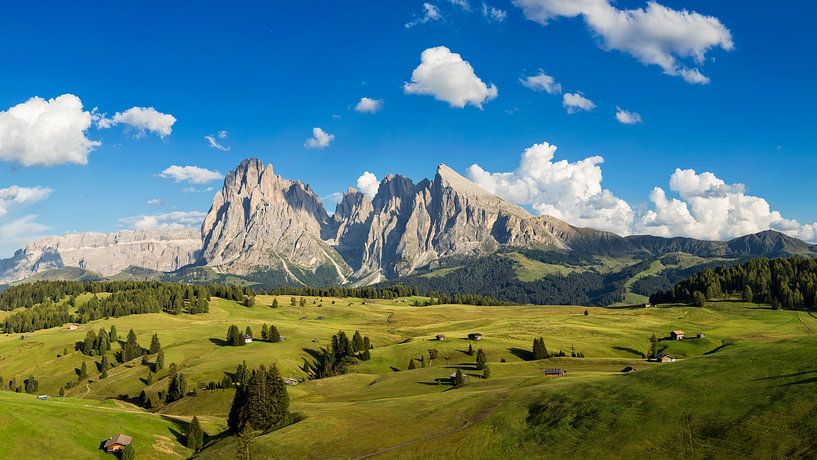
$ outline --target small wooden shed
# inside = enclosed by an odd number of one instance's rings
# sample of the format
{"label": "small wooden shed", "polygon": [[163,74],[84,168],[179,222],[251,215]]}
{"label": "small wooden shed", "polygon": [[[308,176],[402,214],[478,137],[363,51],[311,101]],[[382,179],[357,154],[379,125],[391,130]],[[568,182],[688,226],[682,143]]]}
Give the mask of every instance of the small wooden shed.
{"label": "small wooden shed", "polygon": [[563,369],[559,368],[544,368],[543,372],[545,376],[550,376],[563,377],[566,373],[567,372]]}
{"label": "small wooden shed", "polygon": [[686,333],[682,330],[674,330],[670,332],[670,338],[673,340],[683,340]]}
{"label": "small wooden shed", "polygon": [[481,333],[469,333],[468,336],[468,340],[477,341],[482,340],[482,336],[483,337]]}
{"label": "small wooden shed", "polygon": [[443,334],[437,334],[436,336],[436,340],[440,341],[444,341],[446,340],[446,336]]}
{"label": "small wooden shed", "polygon": [[116,453],[121,452],[124,448],[132,443],[132,437],[124,434],[117,434],[117,435],[106,440],[103,446],[104,450],[109,453]]}
{"label": "small wooden shed", "polygon": [[676,358],[670,355],[664,354],[659,354],[656,359],[658,362],[663,363],[671,363],[676,361]]}

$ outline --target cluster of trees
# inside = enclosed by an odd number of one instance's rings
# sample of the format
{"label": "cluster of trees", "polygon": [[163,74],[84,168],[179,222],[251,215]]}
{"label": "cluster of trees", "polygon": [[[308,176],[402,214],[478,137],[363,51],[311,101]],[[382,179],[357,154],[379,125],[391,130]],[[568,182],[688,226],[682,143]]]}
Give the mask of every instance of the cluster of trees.
{"label": "cluster of trees", "polygon": [[17,381],[15,377],[9,380],[7,385],[5,384],[2,376],[0,376],[0,390],[6,389],[13,392],[20,392],[25,391],[26,393],[33,394],[38,392],[39,386],[39,382],[32,374],[25,381],[24,379],[22,387]]}
{"label": "cluster of trees", "polygon": [[387,286],[350,288],[344,287],[282,287],[265,290],[267,295],[290,296],[327,297],[332,297],[347,298],[345,297],[372,299],[388,299],[420,295],[418,289],[399,284],[397,285]]}
{"label": "cluster of trees", "polygon": [[[7,310],[23,307],[26,309],[10,315],[3,320],[3,330],[8,333],[26,332],[59,326],[69,322],[85,323],[102,318],[144,313],[157,313],[163,311],[173,314],[179,314],[185,311],[192,314],[205,313],[209,310],[210,293],[208,287],[150,281],[138,282],[134,281],[84,282],[76,281],[40,281],[33,283],[14,286],[0,293],[0,309]],[[76,297],[83,293],[93,293],[91,299],[83,304],[77,305]],[[78,307],[76,315],[69,314],[69,307]],[[98,296],[99,293],[108,293],[108,296]]]}
{"label": "cluster of trees", "polygon": [[261,334],[262,340],[270,342],[281,342],[281,337],[280,333],[275,325],[271,325],[263,324],[261,330]]}
{"label": "cluster of trees", "polygon": [[533,360],[538,360],[547,359],[549,356],[543,337],[538,338],[533,340],[532,355]]}
{"label": "cluster of trees", "polygon": [[793,257],[776,259],[757,258],[739,265],[708,268],[676,284],[669,290],[650,296],[650,303],[685,302],[703,306],[707,300],[728,297],[738,297],[748,302],[768,303],[775,309],[790,309],[817,308],[817,260],[810,258]]}
{"label": "cluster of trees", "polygon": [[351,341],[345,332],[339,330],[339,334],[333,335],[330,349],[324,348],[315,353],[315,360],[311,363],[305,360],[302,368],[308,375],[310,379],[319,379],[344,374],[353,363],[358,359],[365,361],[371,358],[370,351],[373,347],[368,337],[364,337],[356,330]]}
{"label": "cluster of trees", "polygon": [[277,367],[273,365],[268,369],[262,365],[257,369],[253,369],[245,384],[237,386],[228,417],[228,425],[234,432],[238,433],[248,429],[265,432],[275,427],[287,419],[289,406],[289,400],[285,384]]}
{"label": "cluster of trees", "polygon": [[[527,304],[585,305],[594,305],[605,306],[623,300],[626,293],[625,282],[635,274],[647,268],[649,262],[637,263],[618,272],[604,274],[593,271],[578,272],[565,275],[548,275],[536,281],[519,281],[513,260],[498,254],[487,256],[473,259],[442,276],[428,277],[416,275],[401,278],[398,282],[409,287],[414,291],[439,299],[440,303],[464,303],[480,305]],[[543,252],[524,253],[531,258],[542,257]]]}
{"label": "cluster of trees", "polygon": [[[246,343],[245,338],[254,339],[253,332],[250,326],[247,326],[243,334],[241,333],[239,328],[235,325],[231,325],[228,329],[226,337],[226,343],[231,346],[242,346]],[[279,331],[275,325],[262,324],[261,333],[261,340],[269,342],[281,342],[281,336]]]}
{"label": "cluster of trees", "polygon": [[117,342],[118,338],[116,327],[112,325],[111,328],[110,333],[103,328],[100,328],[96,334],[92,329],[88,331],[84,340],[75,344],[75,349],[88,356],[101,356],[111,350],[111,344]]}

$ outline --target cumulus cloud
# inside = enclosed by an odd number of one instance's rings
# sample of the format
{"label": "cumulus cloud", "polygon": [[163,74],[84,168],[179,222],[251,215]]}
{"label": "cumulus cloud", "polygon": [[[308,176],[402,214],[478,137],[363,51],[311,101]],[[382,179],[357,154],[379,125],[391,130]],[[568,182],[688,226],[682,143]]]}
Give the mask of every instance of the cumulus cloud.
{"label": "cumulus cloud", "polygon": [[591,111],[596,108],[596,105],[590,100],[577,91],[576,93],[565,93],[563,96],[563,105],[570,115],[579,111]]}
{"label": "cumulus cloud", "polygon": [[227,139],[228,135],[227,131],[222,130],[215,135],[207,135],[203,137],[207,142],[210,147],[220,151],[224,151],[225,152],[230,150],[230,147],[226,146],[219,142],[219,140]]}
{"label": "cumulus cloud", "polygon": [[365,171],[356,181],[357,188],[366,196],[370,199],[373,199],[377,193],[379,186],[379,182],[375,175],[369,171]]}
{"label": "cumulus cloud", "polygon": [[49,100],[38,97],[33,97],[0,113],[0,160],[16,162],[24,166],[50,166],[68,163],[84,165],[88,163],[88,156],[93,149],[100,146],[101,142],[87,139],[86,132],[93,122],[93,113],[83,110],[83,104],[77,96],[70,94],[65,94]]}
{"label": "cumulus cloud", "polygon": [[375,99],[367,97],[362,97],[355,107],[355,111],[363,113],[377,113],[383,108],[384,102],[382,99]]}
{"label": "cumulus cloud", "polygon": [[770,229],[775,229],[793,236],[814,241],[817,224],[802,225],[794,220],[784,219],[780,212],[771,209],[770,204],[763,198],[746,193],[746,187],[741,183],[729,184],[710,172],[699,173],[691,169],[677,169],[670,178],[669,191],[676,193],[678,197],[669,197],[663,188],[655,187],[649,196],[653,207],[639,216],[634,225],[634,232],[665,236],[685,236],[706,239],[726,239]]}
{"label": "cumulus cloud", "polygon": [[176,182],[188,182],[194,184],[202,184],[216,180],[221,180],[224,176],[218,171],[210,170],[194,166],[182,166],[172,165],[159,174],[160,177],[168,179],[172,179]]}
{"label": "cumulus cloud", "polygon": [[97,126],[101,129],[105,129],[122,124],[130,127],[136,130],[138,136],[142,136],[147,132],[151,132],[162,138],[169,136],[172,132],[172,128],[177,120],[173,115],[158,112],[154,107],[133,107],[123,112],[117,112],[111,119],[103,116],[98,119]]}
{"label": "cumulus cloud", "polygon": [[53,190],[49,188],[41,187],[22,187],[15,185],[6,188],[0,189],[0,218],[13,209],[27,206],[43,200],[49,197]]}
{"label": "cumulus cloud", "polygon": [[506,19],[507,15],[506,11],[488,4],[484,2],[482,4],[481,10],[483,17],[490,21],[497,22],[502,22]]}
{"label": "cumulus cloud", "polygon": [[28,240],[32,237],[49,229],[48,226],[36,222],[38,215],[26,215],[6,223],[0,224],[0,255],[12,251]]}
{"label": "cumulus cloud", "polygon": [[630,205],[602,186],[602,171],[600,165],[604,160],[599,156],[594,156],[572,163],[565,160],[553,161],[557,147],[546,142],[532,146],[524,151],[518,168],[510,172],[498,172],[492,173],[475,164],[468,169],[467,174],[470,179],[487,190],[517,204],[530,207],[540,214],[547,214],[564,220],[574,225],[590,227],[625,234],[629,232],[634,213]]}
{"label": "cumulus cloud", "polygon": [[164,200],[156,198],[146,200],[146,204],[153,206],[162,206],[165,204]]}
{"label": "cumulus cloud", "polygon": [[308,148],[315,148],[322,149],[328,147],[335,138],[335,136],[326,132],[322,129],[318,127],[314,127],[312,131],[313,135],[311,138],[307,139],[304,145]]}
{"label": "cumulus cloud", "polygon": [[452,107],[462,108],[469,104],[481,109],[484,103],[497,97],[498,91],[495,85],[486,85],[475,73],[473,67],[458,54],[443,46],[425,49],[421,55],[421,63],[413,71],[410,83],[405,83],[403,88],[406,94],[429,95],[440,101],[446,102]]}
{"label": "cumulus cloud", "polygon": [[126,225],[132,229],[136,230],[152,228],[195,228],[201,225],[206,213],[198,211],[177,211],[168,213],[149,215],[143,215],[123,218],[119,220],[120,223]]}
{"label": "cumulus cloud", "polygon": [[559,94],[562,92],[562,86],[552,76],[545,74],[543,70],[539,70],[537,74],[520,78],[520,83],[527,88],[539,92],[545,92],[552,95]]}
{"label": "cumulus cloud", "polygon": [[430,3],[426,2],[427,3],[423,3],[423,11],[422,15],[405,24],[404,26],[406,30],[421,24],[425,24],[429,22],[441,20],[444,19],[438,7]]}
{"label": "cumulus cloud", "polygon": [[574,1],[552,0],[513,0],[513,4],[522,10],[527,19],[546,25],[551,21],[560,17],[583,17],[587,25],[599,38],[604,48],[622,51],[631,55],[644,64],[659,66],[666,74],[681,77],[687,82],[695,84],[706,84],[710,80],[696,67],[689,67],[690,61],[699,67],[704,63],[707,52],[718,47],[730,52],[734,47],[731,33],[716,17],[703,15],[685,10],[675,10],[650,0],[646,7],[626,10],[616,8],[609,0],[578,0]]}
{"label": "cumulus cloud", "polygon": [[618,122],[627,125],[638,124],[642,122],[641,114],[634,112],[628,111],[617,106],[617,108],[615,116]]}

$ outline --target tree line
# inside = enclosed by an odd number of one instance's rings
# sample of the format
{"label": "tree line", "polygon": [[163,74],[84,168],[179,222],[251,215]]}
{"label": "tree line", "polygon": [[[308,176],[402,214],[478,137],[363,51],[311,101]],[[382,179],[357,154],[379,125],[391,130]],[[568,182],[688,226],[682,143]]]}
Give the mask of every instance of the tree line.
{"label": "tree line", "polygon": [[738,297],[747,302],[770,304],[774,309],[810,309],[817,308],[817,259],[798,257],[772,259],[760,258],[751,260],[742,264],[705,269],[674,285],[671,289],[650,296],[650,303],[684,302],[702,306],[709,300],[728,297]]}

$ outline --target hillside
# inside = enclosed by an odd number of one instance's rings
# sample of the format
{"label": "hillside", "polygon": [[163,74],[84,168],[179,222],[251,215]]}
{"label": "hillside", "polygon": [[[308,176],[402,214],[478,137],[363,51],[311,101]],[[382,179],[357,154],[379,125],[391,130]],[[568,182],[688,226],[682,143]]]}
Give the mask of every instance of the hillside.
{"label": "hillside", "polygon": [[[34,374],[42,392],[54,397],[64,383],[77,381],[76,371],[85,361],[90,376],[66,391],[70,404],[108,400],[104,405],[126,412],[116,429],[133,433],[143,448],[163,449],[173,423],[135,406],[113,401],[166,390],[169,363],[176,363],[191,387],[224,380],[244,360],[249,367],[275,363],[285,377],[304,378],[302,365],[339,330],[359,331],[372,340],[371,360],[355,363],[347,374],[288,387],[292,410],[303,417],[302,421],[252,440],[256,457],[314,458],[316,453],[353,458],[392,448],[385,457],[414,458],[465,456],[476,458],[533,456],[556,437],[565,445],[552,452],[568,453],[573,447],[585,457],[609,454],[611,444],[625,452],[663,455],[675,449],[696,457],[725,455],[741,435],[768,447],[768,452],[810,452],[808,441],[797,441],[802,416],[815,408],[809,395],[815,391],[807,351],[816,344],[817,319],[801,311],[773,311],[763,306],[725,302],[710,303],[704,308],[682,306],[646,308],[411,306],[427,299],[414,297],[385,300],[304,296],[304,306],[291,306],[292,296],[257,296],[253,308],[213,297],[207,314],[148,313],[92,321],[74,330],[64,327],[35,331],[21,341],[18,335],[0,335],[0,377],[20,381]],[[131,328],[144,348],[156,332],[165,355],[165,366],[146,384],[151,368],[136,361],[109,369],[107,378],[101,378],[96,366],[100,358],[72,350],[90,331],[115,325],[122,337]],[[152,410],[169,417],[203,416],[210,439],[201,458],[222,458],[234,455],[236,439],[222,434],[233,390],[199,390],[197,395]],[[705,331],[706,338],[660,342],[660,351],[682,358],[678,363],[660,365],[642,360],[652,334],[681,328],[691,335]],[[224,337],[230,324],[258,332],[263,324],[274,324],[287,339],[280,343],[256,342],[238,347],[225,346]],[[66,415],[55,400],[44,402],[14,395],[29,404],[50,408],[38,416],[38,423],[45,426]],[[96,454],[102,427],[73,437],[69,444],[91,456]],[[21,419],[0,410],[0,426],[12,426],[3,439],[32,439],[40,434],[20,430]],[[550,353],[564,351],[569,356],[529,362],[532,339],[542,335]],[[490,379],[480,379],[467,345],[485,350],[491,371]],[[448,377],[458,366],[471,376],[470,384],[456,390],[434,380]],[[759,417],[783,416],[772,433],[743,415],[755,410]],[[165,424],[142,428],[127,419],[132,410]],[[555,379],[542,376],[542,369],[553,367],[567,369],[567,378]],[[482,332],[484,339],[478,342],[464,339],[469,332]],[[552,414],[595,414],[589,419],[556,416]],[[438,359],[428,366],[428,349],[437,349]],[[619,372],[628,365],[639,369],[634,375],[623,375]],[[707,407],[718,407],[722,415],[712,416]],[[582,353],[586,358],[569,358],[572,350]],[[432,340],[439,333],[446,334],[446,341]],[[724,372],[742,377],[723,380]],[[420,367],[419,357],[426,356],[426,367]],[[417,369],[406,370],[413,357]],[[606,424],[586,423],[600,417]],[[622,413],[620,423],[609,417]],[[269,308],[275,298],[280,308]],[[80,304],[91,296],[78,296]]]}

